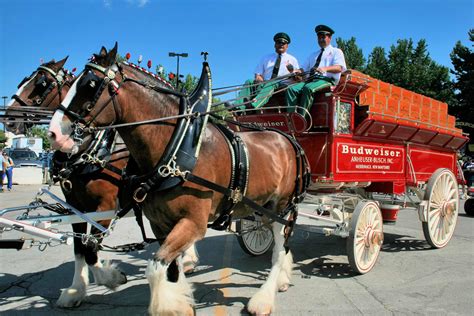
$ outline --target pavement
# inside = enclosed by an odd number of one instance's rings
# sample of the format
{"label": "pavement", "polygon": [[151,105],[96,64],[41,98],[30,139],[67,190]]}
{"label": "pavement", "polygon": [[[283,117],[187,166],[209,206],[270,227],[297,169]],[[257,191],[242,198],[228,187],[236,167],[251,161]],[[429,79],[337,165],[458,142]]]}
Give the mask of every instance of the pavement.
{"label": "pavement", "polygon": [[[334,236],[326,237],[308,231],[316,222],[302,218],[291,241],[295,261],[292,284],[287,292],[276,294],[276,315],[474,315],[474,218],[466,216],[461,208],[455,233],[447,247],[435,250],[430,248],[424,239],[422,229],[416,212],[412,209],[404,209],[400,211],[397,224],[384,226],[385,240],[378,261],[372,271],[364,275],[355,275],[348,263],[345,240]],[[61,309],[55,306],[60,290],[71,285],[74,266],[72,246],[61,245],[40,251],[36,248],[21,251],[0,249],[0,315],[7,315],[146,315],[149,298],[149,288],[144,274],[147,261],[157,249],[158,245],[151,245],[144,250],[125,254],[103,252],[101,257],[115,262],[128,276],[128,283],[113,291],[91,283],[87,297],[80,307],[72,309]],[[262,283],[269,271],[271,258],[270,253],[257,257],[251,257],[241,250],[234,235],[227,233],[209,231],[205,239],[196,244],[201,257],[196,272],[188,278],[193,284],[197,315],[246,315],[244,306]],[[105,240],[104,244],[115,245],[140,241],[140,234],[133,217],[120,220],[112,235]],[[40,185],[19,185],[11,192],[0,193],[0,209],[28,204],[39,189]],[[0,237],[6,239],[18,233],[5,231]],[[55,186],[51,191],[60,195],[59,187]],[[66,225],[60,229],[70,230]]]}

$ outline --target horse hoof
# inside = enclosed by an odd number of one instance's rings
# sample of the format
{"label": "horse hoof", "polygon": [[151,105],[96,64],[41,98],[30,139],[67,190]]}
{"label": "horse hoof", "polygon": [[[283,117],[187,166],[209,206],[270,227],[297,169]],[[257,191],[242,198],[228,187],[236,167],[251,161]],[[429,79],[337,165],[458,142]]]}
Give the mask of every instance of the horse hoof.
{"label": "horse hoof", "polygon": [[79,307],[81,304],[85,296],[85,291],[84,291],[80,289],[71,288],[68,288],[63,290],[55,305],[61,308],[70,308]]}
{"label": "horse hoof", "polygon": [[184,263],[183,264],[183,271],[185,275],[189,275],[195,272],[195,269],[197,265],[197,262],[189,261]]}
{"label": "horse hoof", "polygon": [[284,284],[279,287],[279,292],[286,292],[289,288],[289,284]]}
{"label": "horse hoof", "polygon": [[271,315],[272,311],[272,307],[270,304],[264,303],[261,301],[259,302],[253,298],[252,298],[249,303],[247,307],[247,311],[252,315],[258,316]]}

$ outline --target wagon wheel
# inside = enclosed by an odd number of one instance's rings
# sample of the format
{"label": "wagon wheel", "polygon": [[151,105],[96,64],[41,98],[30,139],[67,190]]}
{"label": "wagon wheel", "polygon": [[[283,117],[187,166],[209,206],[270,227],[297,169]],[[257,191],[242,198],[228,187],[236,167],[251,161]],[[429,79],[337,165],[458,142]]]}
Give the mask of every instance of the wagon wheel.
{"label": "wagon wheel", "polygon": [[470,216],[473,216],[474,214],[474,198],[470,198],[466,200],[464,206],[465,213]]}
{"label": "wagon wheel", "polygon": [[261,255],[265,253],[270,249],[272,245],[274,240],[272,230],[268,226],[264,225],[260,220],[241,219],[236,222],[236,228],[237,232],[241,233],[237,237],[239,244],[244,251],[248,254],[255,256]]}
{"label": "wagon wheel", "polygon": [[357,205],[352,216],[350,227],[349,236],[346,243],[348,257],[350,265],[357,273],[364,274],[370,271],[376,262],[383,242],[383,221],[381,212],[376,202],[372,201],[360,201]]}
{"label": "wagon wheel", "polygon": [[457,220],[459,205],[459,195],[458,184],[454,175],[449,169],[438,169],[429,179],[425,193],[424,199],[428,201],[427,212],[427,222],[422,222],[424,235],[428,243],[435,248],[441,248],[447,245],[453,234]]}

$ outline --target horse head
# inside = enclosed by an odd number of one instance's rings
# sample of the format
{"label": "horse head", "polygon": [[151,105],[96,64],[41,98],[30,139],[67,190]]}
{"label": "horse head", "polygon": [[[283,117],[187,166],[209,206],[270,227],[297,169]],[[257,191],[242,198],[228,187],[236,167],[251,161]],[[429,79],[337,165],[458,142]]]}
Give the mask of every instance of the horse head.
{"label": "horse head", "polygon": [[[104,104],[103,100],[115,92],[113,88],[107,90],[111,93],[103,93],[106,89],[110,80],[118,71],[118,66],[115,61],[117,52],[117,42],[114,48],[108,52],[103,46],[99,54],[94,54],[90,62],[86,64],[85,68],[78,76],[59,108],[55,113],[50,123],[49,133],[48,134],[52,142],[52,147],[61,151],[71,153],[77,153],[80,145],[82,145],[86,139],[91,137],[91,133],[84,133],[84,128],[91,126],[90,122],[98,123],[98,113],[101,118],[107,116],[109,109],[104,105],[100,112],[93,111],[97,103]],[[102,76],[102,72],[108,74]]]}
{"label": "horse head", "polygon": [[[48,116],[48,110],[53,111],[58,107],[62,99],[66,94],[74,78],[72,74],[63,68],[68,58],[68,56],[57,62],[52,60],[39,66],[31,75],[26,77],[19,83],[17,92],[12,96],[12,100],[8,106],[4,116],[8,119],[5,125],[8,130],[14,133],[25,133],[27,128],[39,120]],[[36,106],[38,109],[31,108]]]}
{"label": "horse head", "polygon": [[[150,112],[148,117],[160,116],[158,108],[166,109],[162,116],[178,114],[178,102],[176,97],[162,93],[155,93],[151,90],[172,91],[169,87],[164,88],[166,84],[140,70],[133,67],[127,63],[116,63],[117,44],[109,51],[103,46],[98,54],[94,54],[91,62],[87,63],[84,69],[78,76],[58,110],[54,114],[50,124],[49,135],[53,148],[66,152],[73,153],[77,152],[79,146],[89,137],[96,127],[105,126],[122,122],[123,115],[139,117],[134,121],[146,120],[145,111],[138,111],[133,107],[137,99],[153,108]],[[156,104],[167,104],[171,102],[161,102],[167,98],[172,98],[173,109],[169,110],[166,106],[157,107]]]}

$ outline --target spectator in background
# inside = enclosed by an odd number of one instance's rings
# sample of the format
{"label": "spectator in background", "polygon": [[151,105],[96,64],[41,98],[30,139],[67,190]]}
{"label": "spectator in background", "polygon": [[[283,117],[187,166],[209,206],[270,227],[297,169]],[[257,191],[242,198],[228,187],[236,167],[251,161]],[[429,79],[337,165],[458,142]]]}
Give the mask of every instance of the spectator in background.
{"label": "spectator in background", "polygon": [[52,177],[51,178],[52,166],[52,160],[53,152],[49,150],[46,150],[41,158],[43,162],[43,183],[47,184],[48,183],[49,183]]}
{"label": "spectator in background", "polygon": [[3,183],[4,173],[6,168],[6,164],[3,157],[3,152],[1,156],[0,154],[0,179],[1,183],[0,188],[0,193],[4,192],[3,191]]}
{"label": "spectator in background", "polygon": [[11,191],[13,182],[12,180],[14,163],[12,159],[8,156],[7,152],[4,151],[2,155],[3,156],[4,164],[4,171],[2,177],[2,184],[3,186],[3,181],[6,175],[7,179],[7,187],[8,191]]}

